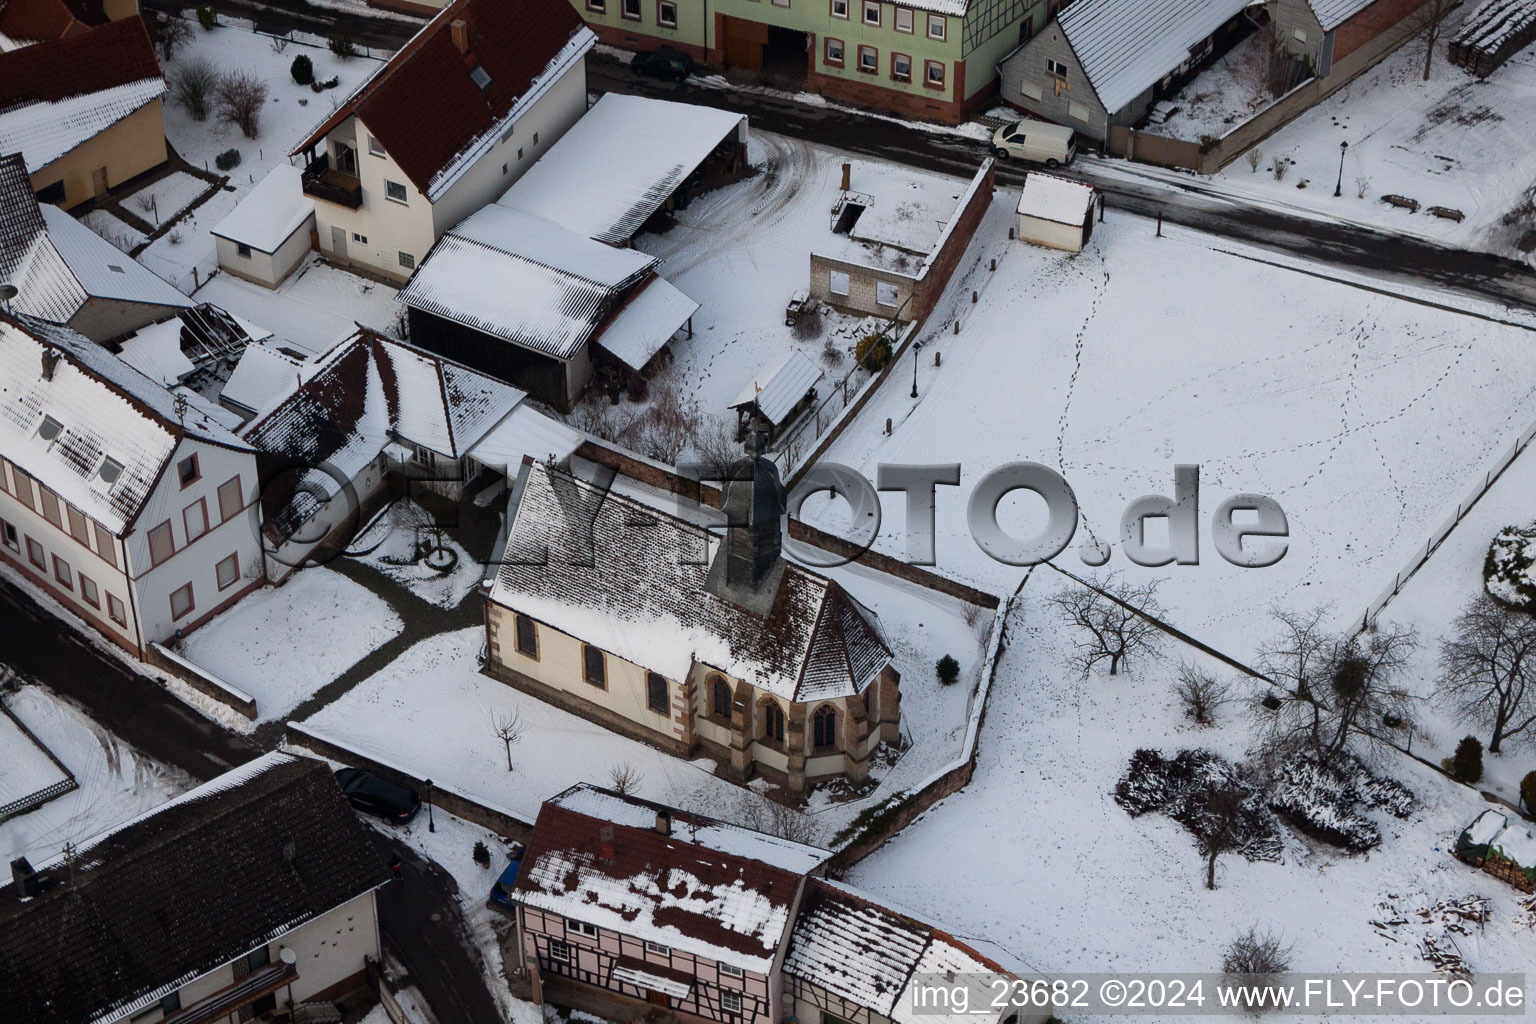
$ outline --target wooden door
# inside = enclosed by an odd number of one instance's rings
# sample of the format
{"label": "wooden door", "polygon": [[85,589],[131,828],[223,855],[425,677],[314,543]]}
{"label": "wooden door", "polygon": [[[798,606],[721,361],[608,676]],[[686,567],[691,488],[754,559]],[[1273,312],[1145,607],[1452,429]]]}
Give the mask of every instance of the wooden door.
{"label": "wooden door", "polygon": [[736,67],[755,72],[762,71],[762,48],[768,43],[768,25],[728,16],[723,18],[723,47],[725,64],[729,67]]}
{"label": "wooden door", "polygon": [[108,173],[106,167],[95,169],[92,175],[93,191],[93,195],[98,196],[105,195],[109,190]]}
{"label": "wooden door", "polygon": [[663,993],[657,992],[653,990],[646,990],[647,994],[647,1002],[653,1005],[665,1008],[671,1008],[670,997]]}

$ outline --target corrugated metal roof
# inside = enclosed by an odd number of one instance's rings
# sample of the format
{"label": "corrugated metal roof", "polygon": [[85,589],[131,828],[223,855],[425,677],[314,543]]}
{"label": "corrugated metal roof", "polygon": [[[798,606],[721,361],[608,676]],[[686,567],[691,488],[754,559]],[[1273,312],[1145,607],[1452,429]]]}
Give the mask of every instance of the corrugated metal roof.
{"label": "corrugated metal roof", "polygon": [[777,362],[771,365],[745,387],[729,407],[734,409],[749,404],[755,404],[761,414],[774,424],[779,424],[822,378],[825,374],[815,363],[797,350],[791,350]]}
{"label": "corrugated metal roof", "polygon": [[1028,172],[1016,211],[1020,214],[1057,223],[1080,226],[1084,223],[1093,202],[1094,190],[1091,185],[1039,172]]}
{"label": "corrugated metal roof", "polygon": [[608,323],[596,340],[611,354],[633,369],[641,370],[672,337],[699,309],[700,305],[661,277],[652,277],[637,290],[620,310]]}
{"label": "corrugated metal roof", "polygon": [[723,139],[745,124],[745,116],[701,106],[608,92],[497,201],[499,205],[538,214],[582,235],[613,245],[624,245]]}
{"label": "corrugated metal roof", "polygon": [[1331,31],[1372,4],[1376,0],[1308,0],[1325,31]]}
{"label": "corrugated metal roof", "polygon": [[41,209],[50,237],[81,287],[92,297],[189,309],[194,304],[189,298],[60,208],[44,204]]}
{"label": "corrugated metal roof", "polygon": [[1103,107],[1112,113],[1121,109],[1188,58],[1191,48],[1244,9],[1251,0],[1088,0],[1079,0],[1058,15],[1058,20]]}

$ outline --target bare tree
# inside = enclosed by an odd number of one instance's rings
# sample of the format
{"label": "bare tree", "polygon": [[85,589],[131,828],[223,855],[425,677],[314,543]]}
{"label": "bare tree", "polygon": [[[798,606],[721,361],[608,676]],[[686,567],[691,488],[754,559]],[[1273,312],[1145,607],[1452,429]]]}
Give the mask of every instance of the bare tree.
{"label": "bare tree", "polygon": [[748,791],[741,794],[739,808],[745,825],[755,830],[795,842],[814,845],[820,832],[814,820],[808,815],[756,793]]}
{"label": "bare tree", "polygon": [[1263,156],[1263,152],[1261,148],[1254,146],[1248,150],[1246,155],[1247,161],[1250,167],[1251,173],[1255,173],[1262,162]]}
{"label": "bare tree", "polygon": [[1428,81],[1430,77],[1434,52],[1446,20],[1450,13],[1460,4],[1462,0],[1425,0],[1415,13],[1410,16],[1408,23],[1412,32],[1420,36],[1425,42],[1425,57],[1422,75],[1422,81]]}
{"label": "bare tree", "polygon": [[1248,794],[1247,790],[1234,782],[1222,783],[1212,782],[1206,787],[1201,807],[1193,822],[1198,848],[1206,866],[1206,886],[1209,891],[1216,888],[1215,875],[1218,858],[1224,854],[1236,851],[1242,844],[1242,808]]}
{"label": "bare tree", "polygon": [[208,117],[210,104],[221,86],[221,76],[214,64],[206,57],[192,57],[176,66],[168,76],[169,89],[174,100],[186,109],[195,121],[204,121]]}
{"label": "bare tree", "polygon": [[1321,625],[1326,609],[1318,608],[1309,613],[1280,613],[1281,636],[1260,650],[1260,665],[1283,690],[1263,698],[1261,714],[1268,716],[1270,756],[1308,755],[1331,767],[1349,752],[1352,739],[1359,737],[1372,744],[1381,743],[1385,723],[1409,720],[1411,697],[1398,682],[1417,643],[1415,632],[1409,627],[1380,627],[1368,635],[1330,636]]}
{"label": "bare tree", "polygon": [[736,439],[734,427],[725,417],[712,414],[702,418],[699,423],[693,445],[693,449],[698,459],[698,469],[702,479],[721,481],[729,479],[733,468],[746,457],[742,443]]}
{"label": "bare tree", "polygon": [[1280,975],[1290,971],[1292,965],[1291,950],[1276,933],[1260,930],[1255,925],[1236,938],[1224,954],[1222,968],[1229,983],[1237,985],[1239,1005],[1254,1012],[1270,1008],[1274,997],[1271,983]]}
{"label": "bare tree", "polygon": [[512,747],[519,742],[525,730],[518,711],[493,710],[491,714],[491,726],[493,734],[503,743],[507,761],[507,768],[509,772],[513,771]]}
{"label": "bare tree", "polygon": [[247,138],[254,139],[259,135],[261,114],[269,95],[268,86],[253,73],[243,70],[228,72],[219,82],[216,96],[220,119],[237,126]]}
{"label": "bare tree", "polygon": [[1208,672],[1188,664],[1180,666],[1179,680],[1175,687],[1175,692],[1185,717],[1198,726],[1209,727],[1215,724],[1217,710],[1230,701],[1230,688]]}
{"label": "bare tree", "polygon": [[609,774],[611,785],[614,791],[623,796],[628,796],[636,793],[644,777],[642,773],[629,763],[625,762],[611,767]]}
{"label": "bare tree", "polygon": [[151,12],[147,20],[147,28],[158,51],[162,63],[170,63],[174,58],[175,53],[190,39],[192,32],[189,24],[184,19],[159,12]]}
{"label": "bare tree", "polygon": [[658,377],[652,384],[652,400],[650,406],[635,425],[634,444],[643,455],[675,466],[681,454],[693,444],[698,416],[696,406],[683,400],[674,377],[668,374]]}
{"label": "bare tree", "polygon": [[1441,703],[1490,732],[1487,751],[1498,754],[1505,739],[1526,736],[1536,722],[1536,616],[1505,606],[1484,592],[1472,601],[1454,623],[1454,635],[1442,641],[1440,656],[1441,675],[1436,694]]}
{"label": "bare tree", "polygon": [[1098,589],[1078,585],[1055,595],[1050,601],[1070,623],[1078,627],[1074,641],[1077,653],[1074,660],[1086,677],[1099,663],[1108,662],[1110,676],[1117,675],[1122,665],[1128,666],[1133,659],[1153,654],[1163,638],[1163,633],[1150,617],[1160,616],[1163,610],[1156,599],[1156,580],[1136,587],[1127,584],[1117,575],[1112,576]]}

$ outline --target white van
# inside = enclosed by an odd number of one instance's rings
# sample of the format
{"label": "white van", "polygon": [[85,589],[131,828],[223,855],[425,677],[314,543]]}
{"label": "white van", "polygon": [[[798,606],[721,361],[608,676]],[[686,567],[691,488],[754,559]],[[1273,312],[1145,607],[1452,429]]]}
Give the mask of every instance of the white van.
{"label": "white van", "polygon": [[993,154],[1000,159],[1017,158],[1054,168],[1072,163],[1076,152],[1075,134],[1071,128],[1046,122],[1026,119],[997,128],[992,139]]}

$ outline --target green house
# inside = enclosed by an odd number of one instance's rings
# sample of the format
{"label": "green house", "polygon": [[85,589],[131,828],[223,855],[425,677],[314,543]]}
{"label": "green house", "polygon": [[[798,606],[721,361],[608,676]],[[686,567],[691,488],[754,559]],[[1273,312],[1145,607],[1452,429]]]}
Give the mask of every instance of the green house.
{"label": "green house", "polygon": [[629,50],[646,50],[665,45],[687,52],[696,60],[760,75],[765,85],[820,93],[833,101],[919,118],[955,124],[991,103],[996,95],[997,63],[1047,21],[1047,0],[915,0],[902,4],[870,0],[571,0],[605,44]]}

